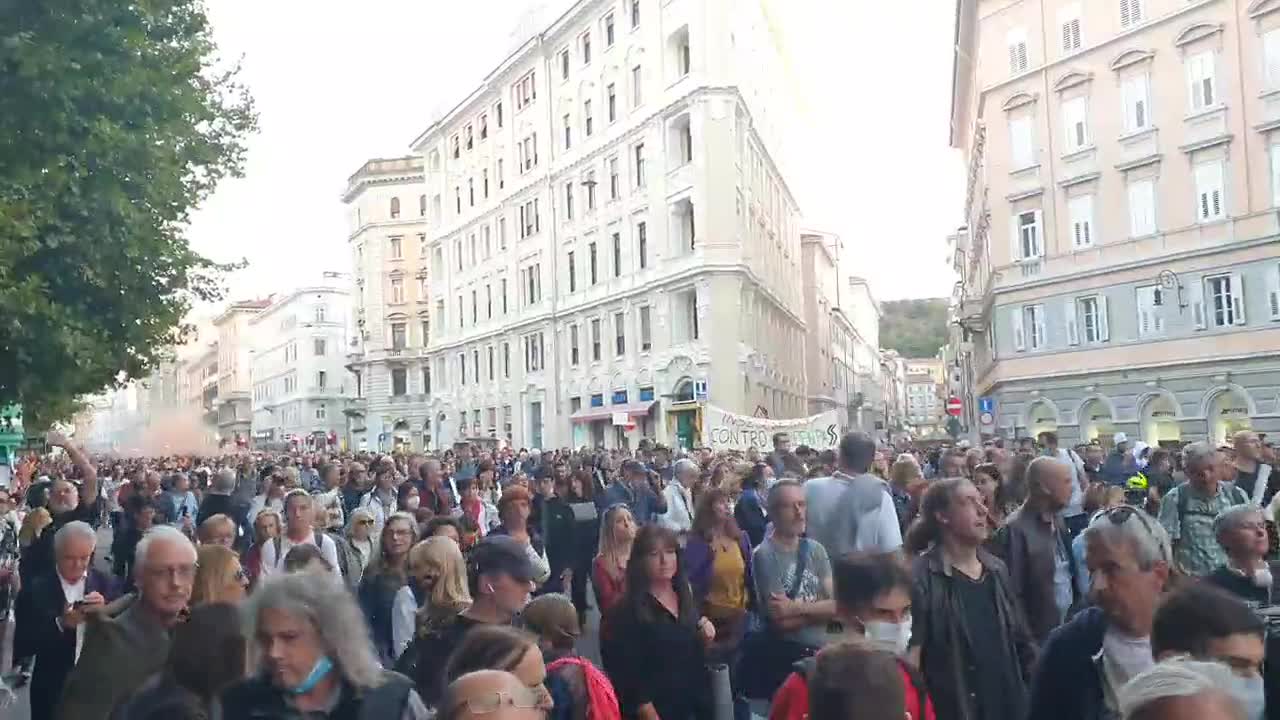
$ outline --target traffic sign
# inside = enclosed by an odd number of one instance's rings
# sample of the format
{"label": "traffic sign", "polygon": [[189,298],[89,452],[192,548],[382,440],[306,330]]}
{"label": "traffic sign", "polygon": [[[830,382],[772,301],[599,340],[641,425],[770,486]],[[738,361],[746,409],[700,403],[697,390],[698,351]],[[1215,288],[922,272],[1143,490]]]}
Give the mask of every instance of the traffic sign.
{"label": "traffic sign", "polygon": [[958,416],[962,414],[963,408],[963,404],[960,398],[955,396],[953,396],[948,399],[946,406],[946,412],[952,416]]}
{"label": "traffic sign", "polygon": [[995,406],[994,398],[990,397],[980,397],[978,400],[978,408],[980,413],[989,414],[994,414]]}
{"label": "traffic sign", "polygon": [[989,412],[985,412],[980,414],[980,421],[982,425],[994,425],[994,415]]}

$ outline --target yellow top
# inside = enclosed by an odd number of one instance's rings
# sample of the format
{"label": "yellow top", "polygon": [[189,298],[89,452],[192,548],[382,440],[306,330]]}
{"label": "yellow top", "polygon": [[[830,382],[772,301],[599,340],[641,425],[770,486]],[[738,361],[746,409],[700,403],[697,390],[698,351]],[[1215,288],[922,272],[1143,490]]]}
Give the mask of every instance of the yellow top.
{"label": "yellow top", "polygon": [[720,611],[727,615],[746,609],[745,574],[746,566],[738,541],[719,538],[713,541],[713,567],[706,602],[709,610]]}

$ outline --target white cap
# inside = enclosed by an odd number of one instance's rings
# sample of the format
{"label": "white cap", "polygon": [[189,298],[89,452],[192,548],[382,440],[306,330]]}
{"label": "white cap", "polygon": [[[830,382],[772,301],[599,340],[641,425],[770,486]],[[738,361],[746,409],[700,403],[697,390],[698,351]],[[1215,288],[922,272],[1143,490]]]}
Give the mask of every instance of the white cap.
{"label": "white cap", "polygon": [[1113,437],[1113,442],[1118,445],[1119,444],[1128,442],[1127,434],[1123,432],[1116,432]]}

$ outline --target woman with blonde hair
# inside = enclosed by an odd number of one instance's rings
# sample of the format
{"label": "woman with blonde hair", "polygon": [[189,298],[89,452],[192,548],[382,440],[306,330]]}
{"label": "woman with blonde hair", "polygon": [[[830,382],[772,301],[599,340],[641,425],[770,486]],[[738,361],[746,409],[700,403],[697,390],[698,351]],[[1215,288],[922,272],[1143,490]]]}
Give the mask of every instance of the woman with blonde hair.
{"label": "woman with blonde hair", "polygon": [[620,504],[608,508],[605,512],[600,526],[599,551],[594,561],[592,571],[592,583],[596,596],[597,604],[602,617],[612,608],[623,595],[628,564],[637,530],[636,522],[627,506]]}
{"label": "woman with blonde hair", "polygon": [[223,603],[238,604],[244,599],[249,578],[241,565],[238,555],[227,547],[215,544],[205,544],[197,547],[197,570],[191,592],[190,603],[192,607],[202,604]]}
{"label": "woman with blonde hair", "polygon": [[448,622],[471,604],[464,558],[457,543],[449,537],[435,536],[420,541],[410,550],[407,563],[410,583],[397,592],[393,613],[393,642],[401,653],[416,634],[424,634]]}

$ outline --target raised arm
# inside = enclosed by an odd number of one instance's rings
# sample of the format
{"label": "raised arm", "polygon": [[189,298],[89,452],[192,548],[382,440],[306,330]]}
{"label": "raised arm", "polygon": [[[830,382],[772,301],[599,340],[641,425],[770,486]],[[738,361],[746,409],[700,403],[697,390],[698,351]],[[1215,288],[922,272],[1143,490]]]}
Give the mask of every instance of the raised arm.
{"label": "raised arm", "polygon": [[52,431],[47,434],[46,440],[49,445],[63,448],[79,471],[82,481],[80,491],[82,503],[87,505],[96,501],[98,494],[98,481],[96,469],[82,449],[76,446],[62,432]]}

